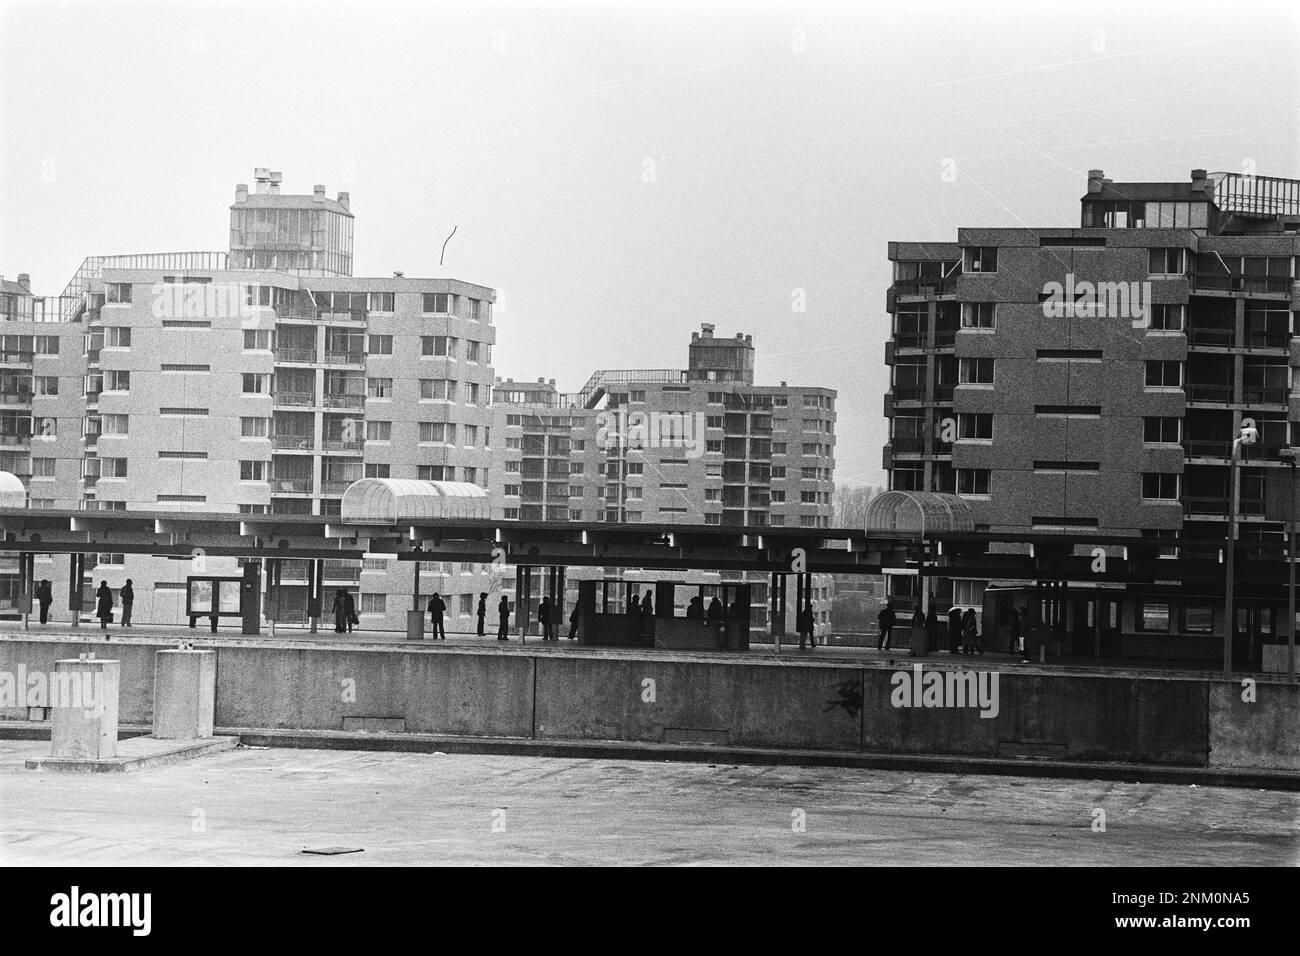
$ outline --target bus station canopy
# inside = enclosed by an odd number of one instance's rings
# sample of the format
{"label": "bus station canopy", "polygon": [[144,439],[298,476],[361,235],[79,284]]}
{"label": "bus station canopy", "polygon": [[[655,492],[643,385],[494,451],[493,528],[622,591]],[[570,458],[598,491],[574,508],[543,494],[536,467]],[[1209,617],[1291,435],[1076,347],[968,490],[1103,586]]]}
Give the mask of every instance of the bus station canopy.
{"label": "bus station canopy", "polygon": [[341,518],[345,521],[381,524],[442,519],[486,519],[490,518],[489,497],[484,489],[473,483],[403,479],[367,478],[355,482],[348,487],[341,501]]}
{"label": "bus station canopy", "polygon": [[867,508],[864,531],[869,532],[896,532],[926,535],[974,531],[973,513],[969,503],[959,496],[945,493],[894,490],[881,493],[872,498]]}

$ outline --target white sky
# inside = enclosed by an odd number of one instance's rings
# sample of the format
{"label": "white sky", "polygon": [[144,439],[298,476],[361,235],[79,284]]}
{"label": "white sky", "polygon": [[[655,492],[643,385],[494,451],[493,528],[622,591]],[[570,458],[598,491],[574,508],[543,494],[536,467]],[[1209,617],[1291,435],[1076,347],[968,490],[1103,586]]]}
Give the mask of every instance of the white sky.
{"label": "white sky", "polygon": [[[689,334],[703,322],[755,335],[759,382],[831,386],[839,390],[837,479],[881,483],[888,240],[955,240],[957,226],[1075,225],[1089,167],[1120,180],[1184,180],[1193,167],[1300,178],[1300,5],[1243,3],[962,5],[542,4],[0,2],[0,6],[0,272],[31,272],[37,294],[57,294],[85,255],[226,247],[232,189],[260,165],[283,171],[285,193],[350,190],[356,218],[355,275],[450,275],[499,288],[497,374],[519,378],[553,377],[572,391],[597,367],[684,367]],[[792,313],[793,290],[805,290],[807,312]],[[943,160],[955,160],[958,181],[944,182]],[[458,225],[440,269],[440,245]]]}

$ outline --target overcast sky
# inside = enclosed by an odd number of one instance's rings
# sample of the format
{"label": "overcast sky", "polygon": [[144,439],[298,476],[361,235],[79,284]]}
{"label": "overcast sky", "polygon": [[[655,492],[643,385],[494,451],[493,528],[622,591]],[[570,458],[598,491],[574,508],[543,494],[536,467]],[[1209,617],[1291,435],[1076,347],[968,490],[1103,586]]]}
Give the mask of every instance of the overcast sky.
{"label": "overcast sky", "polygon": [[[356,275],[454,276],[499,289],[497,375],[552,378],[575,391],[595,367],[684,367],[690,331],[710,321],[721,335],[754,334],[759,380],[839,389],[837,478],[881,484],[888,240],[953,240],[958,226],[1074,226],[1089,167],[1120,180],[1185,180],[1193,167],[1300,178],[1300,20],[1282,3],[1009,5],[529,4],[2,2],[0,20],[0,273],[30,272],[37,294],[58,294],[85,255],[226,248],[233,189],[260,165],[283,171],[285,193],[309,193],[316,182],[353,195]],[[456,225],[442,268],[440,247]],[[792,310],[801,289],[807,311]]]}

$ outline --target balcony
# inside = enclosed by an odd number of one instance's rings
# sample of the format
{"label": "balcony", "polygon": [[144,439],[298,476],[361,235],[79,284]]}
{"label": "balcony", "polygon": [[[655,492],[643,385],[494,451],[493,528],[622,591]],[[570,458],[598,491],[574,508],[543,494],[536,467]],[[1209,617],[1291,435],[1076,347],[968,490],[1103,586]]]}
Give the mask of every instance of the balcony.
{"label": "balcony", "polygon": [[894,280],[893,289],[897,295],[910,295],[937,296],[952,295],[956,293],[956,276],[944,278],[923,278]]}
{"label": "balcony", "polygon": [[95,488],[99,479],[99,475],[88,474],[83,476],[82,480],[85,488],[87,489],[91,489]]}
{"label": "balcony", "polygon": [[314,446],[314,439],[313,435],[284,434],[272,436],[272,447],[277,450],[312,450]]}
{"label": "balcony", "polygon": [[922,331],[920,332],[896,333],[893,338],[893,341],[896,349],[923,349],[926,343],[926,333]]}
{"label": "balcony", "polygon": [[363,408],[365,403],[365,395],[360,393],[325,393],[324,398],[324,406],[334,408]]}
{"label": "balcony", "polygon": [[272,479],[271,484],[272,493],[277,494],[287,493],[292,494],[312,494],[312,478],[281,478],[277,477]]}
{"label": "balcony", "polygon": [[332,351],[325,352],[325,364],[339,366],[353,366],[357,367],[364,366],[365,362],[365,353],[349,351],[344,352]]}
{"label": "balcony", "polygon": [[[1183,501],[1185,514],[1228,516],[1228,503],[1226,495],[1222,496],[1184,496]],[[1243,495],[1238,500],[1238,516],[1262,516],[1265,512],[1265,502],[1263,498],[1253,497]]]}
{"label": "balcony", "polygon": [[273,404],[288,406],[312,406],[315,402],[314,392],[306,392],[275,391],[273,395]]}
{"label": "balcony", "polygon": [[1231,347],[1233,343],[1233,333],[1232,329],[1216,328],[1198,328],[1192,327],[1186,329],[1186,335],[1189,346],[1196,347]]}
{"label": "balcony", "polygon": [[1220,272],[1195,272],[1192,277],[1192,288],[1197,291],[1208,291],[1291,296],[1293,279],[1283,276],[1231,275]]}
{"label": "balcony", "polygon": [[19,391],[17,392],[0,392],[0,405],[19,405],[23,406],[30,405],[33,397],[33,393],[29,391]]}
{"label": "balcony", "polygon": [[953,403],[955,391],[955,386],[951,384],[938,384],[935,388],[934,400],[939,403]]}
{"label": "balcony", "polygon": [[1269,404],[1286,405],[1289,401],[1289,390],[1285,387],[1245,386],[1242,391],[1242,401],[1248,405]]}
{"label": "balcony", "polygon": [[321,494],[325,496],[342,496],[353,483],[353,480],[343,479],[327,479],[322,481],[321,488]]}
{"label": "balcony", "polygon": [[1245,348],[1250,349],[1272,349],[1287,350],[1290,346],[1290,337],[1287,333],[1268,332],[1261,330],[1246,330],[1245,335]]}
{"label": "balcony", "polygon": [[1233,400],[1233,387],[1229,384],[1197,384],[1189,383],[1184,386],[1188,401],[1227,403]]}
{"label": "balcony", "polygon": [[937,329],[935,335],[934,347],[939,349],[954,348],[956,339],[957,329]]}
{"label": "balcony", "polygon": [[914,401],[923,401],[926,396],[926,388],[923,386],[896,386],[891,390],[895,402]]}
{"label": "balcony", "polygon": [[325,438],[322,443],[323,450],[331,452],[360,452],[363,450],[364,442],[360,440],[344,440],[340,438]]}
{"label": "balcony", "polygon": [[30,434],[18,433],[0,433],[0,446],[9,447],[30,447],[31,439]]}
{"label": "balcony", "polygon": [[275,348],[274,353],[275,363],[297,363],[304,364],[316,362],[316,350],[312,348]]}
{"label": "balcony", "polygon": [[1227,459],[1230,453],[1231,440],[1201,439],[1189,439],[1182,443],[1185,454],[1189,457],[1204,458]]}
{"label": "balcony", "polygon": [[925,443],[922,438],[906,437],[896,437],[890,440],[890,446],[894,455],[907,454],[922,454],[925,450]]}
{"label": "balcony", "polygon": [[0,351],[0,364],[11,365],[29,365],[33,363],[34,357],[34,352],[30,351],[23,351],[8,350],[4,351]]}

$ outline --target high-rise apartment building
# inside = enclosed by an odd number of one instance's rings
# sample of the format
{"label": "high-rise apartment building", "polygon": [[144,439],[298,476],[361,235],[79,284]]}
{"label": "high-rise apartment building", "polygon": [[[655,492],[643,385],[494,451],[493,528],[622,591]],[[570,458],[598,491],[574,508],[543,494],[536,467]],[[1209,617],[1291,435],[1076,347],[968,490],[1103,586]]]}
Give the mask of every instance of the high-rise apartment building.
{"label": "high-rise apartment building", "polygon": [[[492,457],[492,289],[450,279],[351,278],[351,215],[346,197],[279,195],[277,174],[269,174],[264,193],[236,187],[229,258],[213,252],[88,259],[63,298],[34,299],[25,276],[4,285],[0,443],[5,469],[28,478],[30,507],[162,511],[172,510],[313,515],[337,514],[346,486],[364,476],[469,482],[487,488]],[[327,562],[325,588],[346,587],[356,595],[363,626],[402,629],[413,586],[411,566],[378,557],[361,563]],[[101,554],[86,580],[134,581],[137,621],[182,622],[188,564],[145,556]],[[446,595],[454,624],[491,578],[480,567],[442,564],[425,570],[422,590]],[[287,565],[276,613],[281,621],[305,619],[307,568]],[[212,559],[204,574],[236,574],[235,561]],[[66,574],[37,568],[37,578],[49,577],[66,594]]]}
{"label": "high-rise apartment building", "polygon": [[[560,393],[553,379],[534,382],[497,381],[492,402],[499,463],[492,473],[493,504],[503,519],[703,524],[742,527],[830,527],[833,495],[835,391],[828,388],[755,385],[753,336],[718,337],[708,323],[691,337],[686,369],[597,370],[578,393]],[[814,577],[814,612],[820,634],[828,631],[833,590],[830,575]],[[767,580],[754,578],[753,614],[756,627],[767,624]]]}
{"label": "high-rise apartment building", "polygon": [[[1261,440],[1242,448],[1240,511],[1243,537],[1280,535],[1281,526],[1265,519],[1267,484],[1289,478],[1277,451],[1295,442],[1300,400],[1293,388],[1300,300],[1300,181],[1195,170],[1183,183],[1115,183],[1099,171],[1090,171],[1079,228],[960,228],[954,243],[896,242],[888,246],[894,279],[887,298],[893,334],[885,349],[892,382],[884,403],[891,434],[883,456],[892,489],[957,493],[970,503],[978,527],[995,531],[1089,532],[1159,538],[1181,532],[1191,539],[1224,538],[1228,508],[1231,448],[1245,419],[1254,419]],[[956,582],[956,603],[976,604],[983,582]]]}

